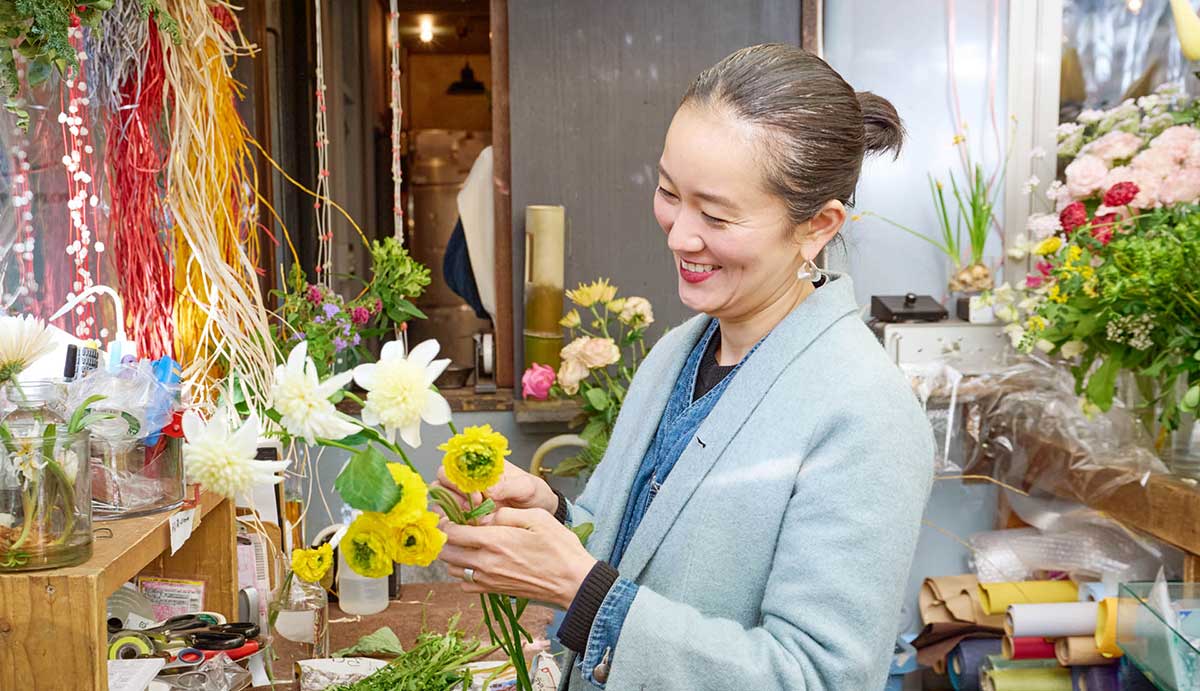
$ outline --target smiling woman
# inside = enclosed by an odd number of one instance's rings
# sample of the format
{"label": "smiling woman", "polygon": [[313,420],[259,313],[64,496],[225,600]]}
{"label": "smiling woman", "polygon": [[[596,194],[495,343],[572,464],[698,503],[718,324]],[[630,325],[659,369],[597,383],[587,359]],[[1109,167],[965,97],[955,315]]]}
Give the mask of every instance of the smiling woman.
{"label": "smiling woman", "polygon": [[[680,301],[701,314],[663,337],[636,372],[601,464],[577,502],[571,503],[511,463],[486,494],[500,508],[483,526],[451,525],[442,558],[470,592],[503,592],[568,608],[557,637],[573,652],[567,689],[817,690],[882,688],[933,467],[932,433],[909,386],[858,316],[850,277],[820,272],[813,259],[841,231],[865,154],[898,150],[904,133],[896,112],[882,97],[856,92],[820,58],[788,45],[766,44],[739,50],[697,77],[670,125],[660,159],[653,211],[676,262]],[[585,551],[570,529],[595,523]]]}

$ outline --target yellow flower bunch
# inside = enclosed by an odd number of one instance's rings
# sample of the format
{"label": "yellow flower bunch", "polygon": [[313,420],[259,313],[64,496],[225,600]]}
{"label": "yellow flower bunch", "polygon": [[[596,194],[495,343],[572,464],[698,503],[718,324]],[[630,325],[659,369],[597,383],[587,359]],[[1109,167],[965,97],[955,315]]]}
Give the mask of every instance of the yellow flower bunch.
{"label": "yellow flower bunch", "polygon": [[494,431],[489,424],[467,427],[460,433],[452,437],[437,449],[444,451],[443,466],[449,479],[462,491],[467,493],[485,490],[498,481],[504,471],[505,457],[510,454],[507,439],[501,434]]}
{"label": "yellow flower bunch", "polygon": [[1033,253],[1042,256],[1054,254],[1060,250],[1063,244],[1062,239],[1057,236],[1051,236],[1038,243],[1034,248]]}
{"label": "yellow flower bunch", "polygon": [[387,468],[400,490],[401,494],[399,501],[389,510],[387,516],[393,523],[401,525],[417,520],[426,510],[428,502],[428,487],[420,475],[407,466],[401,463],[388,463]]}
{"label": "yellow flower bunch", "polygon": [[1026,323],[1026,329],[1030,332],[1035,333],[1044,330],[1048,324],[1044,317],[1038,315],[1031,315]]}
{"label": "yellow flower bunch", "polygon": [[441,516],[427,511],[415,520],[399,527],[393,546],[392,559],[399,563],[426,567],[438,556],[447,539],[445,534],[437,527]]}
{"label": "yellow flower bunch", "polygon": [[558,323],[563,327],[569,329],[579,328],[582,323],[581,317],[576,309],[573,309],[563,317]]}
{"label": "yellow flower bunch", "polygon": [[1056,283],[1050,287],[1047,293],[1047,297],[1050,301],[1062,304],[1067,302],[1068,297],[1066,293],[1062,291],[1059,284]]}
{"label": "yellow flower bunch", "polygon": [[393,572],[393,561],[392,556],[395,552],[395,538],[396,528],[383,514],[372,512],[364,512],[353,521],[344,536],[339,547],[343,552],[346,562],[354,572],[366,577],[373,578],[387,576]]}
{"label": "yellow flower bunch", "polygon": [[589,284],[581,284],[574,290],[566,291],[566,295],[569,299],[580,307],[587,308],[597,304],[607,304],[615,298],[617,288],[609,283],[608,279],[604,278]]}
{"label": "yellow flower bunch", "polygon": [[332,565],[333,557],[333,550],[331,544],[326,543],[315,549],[294,549],[292,553],[292,569],[296,576],[305,582],[318,583],[323,579]]}

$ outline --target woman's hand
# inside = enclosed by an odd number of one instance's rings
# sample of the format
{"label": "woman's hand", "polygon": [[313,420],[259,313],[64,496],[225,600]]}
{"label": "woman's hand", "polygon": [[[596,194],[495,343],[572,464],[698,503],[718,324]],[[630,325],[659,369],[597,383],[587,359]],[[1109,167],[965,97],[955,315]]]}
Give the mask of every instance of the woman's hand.
{"label": "woman's hand", "polygon": [[449,480],[443,468],[439,467],[438,478],[433,485],[447,490],[457,499],[460,506],[464,511],[481,504],[485,497],[493,500],[497,508],[532,509],[542,509],[553,516],[558,507],[558,499],[545,480],[522,469],[510,462],[506,461],[504,470],[500,479],[483,494],[477,492],[472,494],[469,499]]}
{"label": "woman's hand", "polygon": [[544,510],[503,508],[482,519],[479,526],[456,525],[443,520],[441,527],[449,539],[439,558],[448,565],[450,575],[462,579],[466,568],[473,569],[473,581],[464,580],[462,587],[465,592],[475,593],[494,592],[555,604],[564,609],[570,606],[584,580],[597,560],[589,554],[575,534]]}

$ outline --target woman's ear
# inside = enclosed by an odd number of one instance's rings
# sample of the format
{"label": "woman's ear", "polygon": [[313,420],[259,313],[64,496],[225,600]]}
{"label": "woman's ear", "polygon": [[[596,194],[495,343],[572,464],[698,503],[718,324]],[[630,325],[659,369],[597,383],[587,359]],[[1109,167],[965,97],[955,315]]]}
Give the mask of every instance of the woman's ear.
{"label": "woman's ear", "polygon": [[820,210],[803,225],[808,227],[800,229],[801,254],[808,259],[815,259],[825,247],[837,235],[844,223],[847,215],[845,206],[839,200],[830,200],[824,204]]}

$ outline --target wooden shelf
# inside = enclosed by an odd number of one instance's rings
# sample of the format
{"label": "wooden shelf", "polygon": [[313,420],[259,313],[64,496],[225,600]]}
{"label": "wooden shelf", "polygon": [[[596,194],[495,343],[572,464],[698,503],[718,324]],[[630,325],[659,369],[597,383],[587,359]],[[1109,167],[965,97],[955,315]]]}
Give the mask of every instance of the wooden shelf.
{"label": "wooden shelf", "polygon": [[170,555],[169,518],[174,512],[93,524],[93,531],[112,530],[112,538],[97,537],[90,560],[72,567],[40,571],[0,574],[0,688],[28,691],[107,689],[107,654],[106,599],[123,584],[139,574],[200,580],[205,581],[205,608],[235,619],[237,611],[236,529],[233,503],[217,495],[203,492],[199,504],[199,510],[191,537],[174,555]]}
{"label": "wooden shelf", "polygon": [[514,412],[516,421],[520,424],[568,424],[582,413],[582,407],[576,399],[560,399],[544,401],[518,400],[514,403]]}
{"label": "wooden shelf", "polygon": [[[513,410],[514,404],[513,389],[503,388],[491,393],[482,394],[476,393],[473,387],[455,389],[442,389],[440,392],[447,401],[454,412],[500,412]],[[349,399],[345,399],[336,406],[339,411],[351,416],[356,417],[361,414],[361,405]],[[366,392],[357,392],[361,396]]]}

